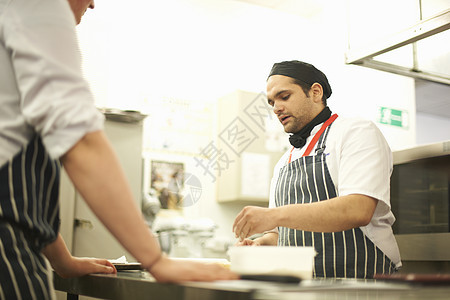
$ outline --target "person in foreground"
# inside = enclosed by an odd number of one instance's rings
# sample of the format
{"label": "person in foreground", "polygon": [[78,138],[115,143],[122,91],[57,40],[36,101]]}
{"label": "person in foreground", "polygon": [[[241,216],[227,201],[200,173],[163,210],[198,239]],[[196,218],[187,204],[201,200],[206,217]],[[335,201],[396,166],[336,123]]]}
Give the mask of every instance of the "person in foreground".
{"label": "person in foreground", "polygon": [[196,280],[238,279],[236,274],[218,265],[174,261],[162,255],[159,245],[144,221],[132,198],[132,194],[117,158],[103,131],[103,117],[94,106],[93,97],[87,83],[83,79],[75,27],[87,9],[95,7],[93,0],[0,0],[0,231],[0,299],[53,299],[52,274],[48,261],[57,273],[64,277],[78,276],[94,272],[116,273],[114,266],[104,259],[76,258],[70,254],[59,233],[59,211],[58,196],[60,164],[62,164],[76,188],[93,211],[120,242],[158,281],[169,282]]}
{"label": "person in foreground", "polygon": [[[399,250],[391,227],[395,219],[390,209],[390,177],[392,170],[392,153],[381,132],[372,122],[354,118],[344,118],[332,113],[327,105],[327,100],[333,92],[326,76],[311,64],[299,61],[286,61],[274,64],[267,81],[267,99],[286,132],[292,134],[289,139],[293,147],[286,152],[275,166],[270,191],[269,208],[247,206],[237,216],[233,225],[233,231],[240,239],[237,245],[313,246],[317,253],[314,262],[313,277],[371,278],[376,273],[394,273],[401,265]],[[264,234],[254,239],[247,238],[258,233]]]}

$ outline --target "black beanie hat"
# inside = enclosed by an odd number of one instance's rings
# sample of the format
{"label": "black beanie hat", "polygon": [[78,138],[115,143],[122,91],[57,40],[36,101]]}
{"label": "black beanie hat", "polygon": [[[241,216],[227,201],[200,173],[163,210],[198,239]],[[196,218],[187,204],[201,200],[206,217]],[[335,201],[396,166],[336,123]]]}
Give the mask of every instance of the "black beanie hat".
{"label": "black beanie hat", "polygon": [[317,82],[321,85],[323,89],[323,93],[326,99],[330,97],[332,93],[332,90],[330,85],[325,74],[316,68],[311,64],[303,62],[296,60],[286,61],[274,64],[270,73],[268,77],[275,75],[282,75],[290,77],[311,85]]}

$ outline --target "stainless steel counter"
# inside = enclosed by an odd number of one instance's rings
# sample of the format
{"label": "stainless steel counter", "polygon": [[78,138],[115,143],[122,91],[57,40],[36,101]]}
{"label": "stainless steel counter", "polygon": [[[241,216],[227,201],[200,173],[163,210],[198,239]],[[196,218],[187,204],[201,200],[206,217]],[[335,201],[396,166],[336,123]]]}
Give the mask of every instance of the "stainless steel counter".
{"label": "stainless steel counter", "polygon": [[203,299],[234,300],[244,300],[251,299],[252,288],[235,286],[222,286],[212,283],[198,283],[172,284],[158,283],[153,279],[149,273],[141,271],[122,271],[114,275],[95,274],[77,278],[63,279],[54,273],[54,286],[56,290],[66,292],[68,295],[67,299],[78,299],[77,295],[81,295],[105,299],[137,300],[142,299],[168,299],[172,300],[176,299],[193,300]]}
{"label": "stainless steel counter", "polygon": [[72,279],[63,279],[55,274],[55,289],[68,293],[68,299],[77,299],[77,294],[105,299],[130,299],[134,300],[145,299],[171,299],[196,300],[200,299],[229,300],[253,299],[258,300],[271,299],[275,300],[306,299],[390,299],[449,299],[450,291],[450,285],[428,286],[394,283],[372,280],[328,279],[319,279],[303,281],[299,284],[286,284],[246,280],[207,282],[191,282],[180,284],[167,284],[157,283],[147,272],[133,271],[120,272],[116,275],[102,275],[98,274]]}

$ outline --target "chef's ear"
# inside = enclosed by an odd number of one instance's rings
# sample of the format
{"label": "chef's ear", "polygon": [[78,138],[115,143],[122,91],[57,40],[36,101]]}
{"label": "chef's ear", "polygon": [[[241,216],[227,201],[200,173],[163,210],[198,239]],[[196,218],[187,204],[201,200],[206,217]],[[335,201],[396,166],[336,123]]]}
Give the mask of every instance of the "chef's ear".
{"label": "chef's ear", "polygon": [[310,97],[312,97],[314,102],[320,103],[322,102],[323,92],[323,88],[320,84],[316,82],[311,87],[309,93]]}

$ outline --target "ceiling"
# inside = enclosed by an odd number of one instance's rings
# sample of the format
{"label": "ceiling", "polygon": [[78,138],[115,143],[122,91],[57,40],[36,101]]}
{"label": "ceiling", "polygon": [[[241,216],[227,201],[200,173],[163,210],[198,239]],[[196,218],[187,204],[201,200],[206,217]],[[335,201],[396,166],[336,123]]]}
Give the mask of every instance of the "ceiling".
{"label": "ceiling", "polygon": [[236,1],[244,2],[265,7],[282,11],[286,12],[300,16],[304,18],[311,18],[319,14],[323,11],[324,5],[325,0],[238,0]]}
{"label": "ceiling", "polygon": [[[416,80],[416,111],[419,112],[438,116],[450,119],[450,86],[448,85],[422,80]],[[291,13],[304,18],[312,18],[323,12],[325,0],[236,0],[239,1],[244,2],[269,8]]]}

